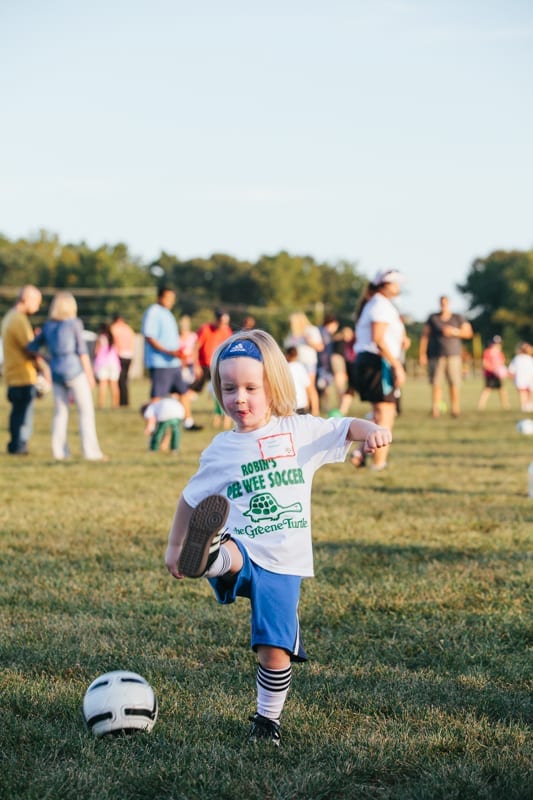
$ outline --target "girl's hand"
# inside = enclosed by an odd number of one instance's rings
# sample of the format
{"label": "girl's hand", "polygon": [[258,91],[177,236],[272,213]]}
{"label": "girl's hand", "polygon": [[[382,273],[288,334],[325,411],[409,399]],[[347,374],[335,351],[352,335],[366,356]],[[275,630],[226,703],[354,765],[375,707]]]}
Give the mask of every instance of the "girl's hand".
{"label": "girl's hand", "polygon": [[173,545],[169,544],[166,551],[165,558],[165,564],[167,568],[171,575],[177,579],[183,579],[185,576],[180,573],[177,568],[177,564],[179,556],[181,550],[181,546],[177,545]]}
{"label": "girl's hand", "polygon": [[379,427],[370,433],[365,440],[363,448],[365,453],[372,454],[378,448],[390,445],[392,441],[392,435],[389,429],[383,427]]}

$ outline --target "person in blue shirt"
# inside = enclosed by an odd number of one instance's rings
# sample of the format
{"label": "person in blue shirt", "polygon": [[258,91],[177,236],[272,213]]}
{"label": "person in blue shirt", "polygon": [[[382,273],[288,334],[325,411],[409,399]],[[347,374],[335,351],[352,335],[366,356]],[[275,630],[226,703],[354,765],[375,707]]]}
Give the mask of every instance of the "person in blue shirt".
{"label": "person in blue shirt", "polygon": [[151,382],[150,398],[154,401],[173,394],[178,395],[185,410],[184,429],[189,430],[200,430],[201,426],[195,424],[191,411],[191,394],[188,384],[183,380],[181,360],[178,355],[179,349],[179,332],[176,320],[172,312],[176,299],[176,292],[166,285],[159,289],[157,301],[146,310],[142,322],[142,331],[145,341],[144,351],[145,365],[150,372]]}

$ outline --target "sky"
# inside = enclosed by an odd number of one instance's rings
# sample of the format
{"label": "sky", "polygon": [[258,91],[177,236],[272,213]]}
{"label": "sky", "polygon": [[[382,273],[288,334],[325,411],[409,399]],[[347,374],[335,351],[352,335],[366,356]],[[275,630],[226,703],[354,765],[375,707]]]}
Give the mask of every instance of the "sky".
{"label": "sky", "polygon": [[419,321],[438,308],[438,296],[449,294],[454,311],[466,311],[467,299],[456,290],[475,261],[498,249],[530,250],[533,246],[533,2],[525,0],[228,0],[2,0],[0,7],[0,233],[12,239],[37,235],[42,228],[66,242],[86,242],[90,247],[125,242],[133,256],[149,264],[163,251],[185,259],[223,252],[246,261],[282,250],[328,262],[350,261],[369,279],[381,268],[399,269],[407,279],[399,307]]}

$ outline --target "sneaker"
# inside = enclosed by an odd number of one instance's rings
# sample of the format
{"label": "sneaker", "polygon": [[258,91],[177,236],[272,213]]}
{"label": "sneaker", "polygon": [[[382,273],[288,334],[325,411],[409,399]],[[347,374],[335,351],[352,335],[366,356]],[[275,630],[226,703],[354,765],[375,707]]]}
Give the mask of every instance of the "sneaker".
{"label": "sneaker", "polygon": [[181,574],[193,578],[201,577],[217,558],[223,532],[223,528],[229,513],[229,501],[221,495],[211,495],[199,503],[192,514],[178,563],[178,569]]}
{"label": "sneaker", "polygon": [[274,721],[261,715],[257,712],[249,718],[252,723],[250,730],[248,742],[255,743],[260,740],[265,740],[270,742],[275,746],[279,746],[281,741],[280,730],[280,725]]}

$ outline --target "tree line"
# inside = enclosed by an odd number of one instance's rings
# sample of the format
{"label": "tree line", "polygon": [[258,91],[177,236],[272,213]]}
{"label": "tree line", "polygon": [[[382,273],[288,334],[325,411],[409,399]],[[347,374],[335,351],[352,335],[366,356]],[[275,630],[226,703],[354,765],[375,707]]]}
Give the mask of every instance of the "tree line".
{"label": "tree line", "polygon": [[[48,307],[48,296],[58,289],[72,290],[78,301],[80,316],[89,329],[121,312],[137,331],[144,311],[155,297],[158,285],[168,284],[177,290],[177,314],[190,314],[194,324],[210,319],[215,307],[222,306],[228,310],[236,324],[247,314],[252,314],[260,325],[279,338],[285,336],[288,314],[296,309],[305,311],[315,323],[320,323],[324,315],[334,313],[342,324],[353,325],[354,313],[368,279],[358,272],[357,263],[343,260],[335,263],[315,260],[311,255],[292,255],[284,251],[271,255],[263,255],[255,261],[244,261],[227,254],[216,253],[207,258],[182,259],[163,250],[154,262],[144,263],[130,253],[127,244],[120,243],[92,248],[85,243],[62,243],[57,235],[41,231],[33,237],[13,240],[0,234],[0,317],[12,303],[15,290],[26,283],[33,283],[43,290],[45,301],[42,312],[43,321]],[[477,333],[485,340],[498,332],[511,347],[520,339],[533,341],[533,251],[496,251],[486,257],[474,260],[463,284],[456,288],[465,295],[470,311],[468,315]],[[408,321],[409,332],[416,342],[423,320]]]}
{"label": "tree line", "polygon": [[519,341],[533,342],[533,250],[525,251],[514,250],[510,251],[499,250],[493,252],[484,258],[478,258],[474,260],[464,282],[457,287],[469,300],[469,316],[474,328],[485,341],[494,334],[501,335],[508,348],[515,345]]}

